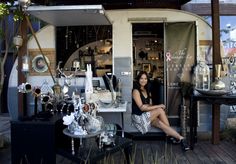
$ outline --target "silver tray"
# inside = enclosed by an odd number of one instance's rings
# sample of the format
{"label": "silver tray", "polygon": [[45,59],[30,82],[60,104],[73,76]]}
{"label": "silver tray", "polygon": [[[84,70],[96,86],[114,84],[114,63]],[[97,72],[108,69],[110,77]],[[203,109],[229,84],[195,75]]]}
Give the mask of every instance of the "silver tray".
{"label": "silver tray", "polygon": [[90,133],[86,135],[77,135],[70,133],[68,129],[66,127],[63,131],[64,134],[70,137],[75,138],[89,138],[97,136],[103,132],[103,130],[101,130],[95,133]]}
{"label": "silver tray", "polygon": [[196,90],[201,94],[211,96],[220,96],[225,95],[229,93],[230,93],[230,91],[222,90],[208,90],[194,89]]}

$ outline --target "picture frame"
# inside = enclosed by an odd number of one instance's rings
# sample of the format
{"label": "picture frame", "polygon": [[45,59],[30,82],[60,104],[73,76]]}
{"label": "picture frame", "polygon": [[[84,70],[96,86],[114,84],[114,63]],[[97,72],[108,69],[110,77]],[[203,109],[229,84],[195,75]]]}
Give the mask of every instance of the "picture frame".
{"label": "picture frame", "polygon": [[151,71],[151,64],[149,63],[143,63],[142,66],[142,70],[147,72],[148,73],[152,72]]}

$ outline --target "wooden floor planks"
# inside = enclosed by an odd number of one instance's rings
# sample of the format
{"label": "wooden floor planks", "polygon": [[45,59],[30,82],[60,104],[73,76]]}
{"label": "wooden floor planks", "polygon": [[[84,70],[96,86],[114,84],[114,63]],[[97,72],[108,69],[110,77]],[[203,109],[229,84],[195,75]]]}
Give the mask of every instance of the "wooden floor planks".
{"label": "wooden floor planks", "polygon": [[[150,141],[144,140],[146,141],[134,141],[136,149],[136,154],[134,151],[133,155],[135,156],[135,164],[194,164],[217,164],[215,163],[224,164],[232,164],[236,163],[236,144],[226,141],[221,141],[219,145],[213,145],[208,141],[199,141],[194,150],[191,150],[187,152],[182,152],[180,145],[172,145],[162,140],[154,141]],[[118,152],[108,158],[110,159],[105,159],[98,162],[98,164],[117,164],[126,163],[123,152]],[[11,164],[11,158],[10,145],[6,145],[5,147],[0,149],[0,164]],[[70,160],[58,155],[57,158],[57,164],[75,164],[75,162],[70,161]]]}
{"label": "wooden floor planks", "polygon": [[[166,142],[166,140],[162,140],[158,139],[159,140],[134,140],[134,151],[132,154],[133,158],[132,158],[134,162],[130,163],[139,164],[217,164],[236,164],[236,144],[226,140],[220,141],[220,145],[212,145],[210,141],[197,140],[199,142],[195,145],[195,149],[187,152],[183,152],[180,145],[173,145]],[[97,164],[122,164],[127,162],[124,155],[124,152],[118,152],[106,159],[97,162]],[[0,164],[11,164],[11,150],[10,143],[8,143],[2,148],[0,148]],[[10,138],[9,121],[6,117],[2,117],[0,121],[1,123],[0,132],[4,134],[8,138]],[[57,155],[57,164],[74,164],[76,163],[61,156]]]}

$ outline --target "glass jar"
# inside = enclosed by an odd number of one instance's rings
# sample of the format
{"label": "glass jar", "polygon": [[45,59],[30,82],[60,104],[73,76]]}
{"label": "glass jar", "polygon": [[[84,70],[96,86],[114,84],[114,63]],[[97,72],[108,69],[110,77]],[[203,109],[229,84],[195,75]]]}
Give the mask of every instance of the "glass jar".
{"label": "glass jar", "polygon": [[198,61],[200,62],[196,65],[195,70],[195,87],[196,89],[205,90],[210,90],[210,70],[207,64],[206,65],[204,61]]}
{"label": "glass jar", "polygon": [[72,67],[71,70],[73,71],[80,70],[80,63],[79,59],[76,58],[72,63]]}

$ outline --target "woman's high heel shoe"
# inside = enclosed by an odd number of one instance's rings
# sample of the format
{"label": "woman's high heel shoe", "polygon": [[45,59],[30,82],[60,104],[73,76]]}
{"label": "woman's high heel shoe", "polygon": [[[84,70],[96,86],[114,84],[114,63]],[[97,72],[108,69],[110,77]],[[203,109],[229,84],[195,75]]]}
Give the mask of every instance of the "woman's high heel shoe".
{"label": "woman's high heel shoe", "polygon": [[181,146],[183,151],[188,151],[190,148],[186,140],[185,139],[181,139],[183,140],[180,140]]}

